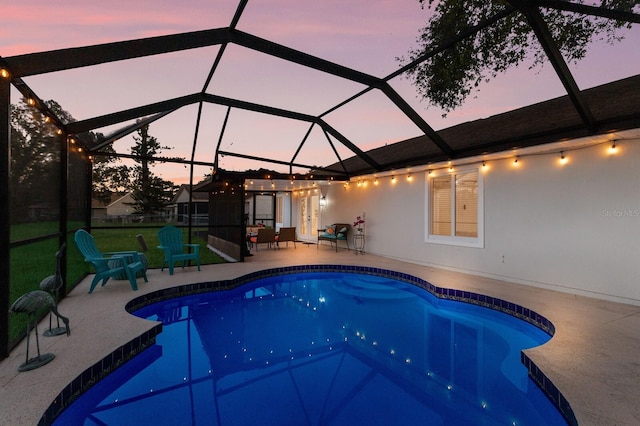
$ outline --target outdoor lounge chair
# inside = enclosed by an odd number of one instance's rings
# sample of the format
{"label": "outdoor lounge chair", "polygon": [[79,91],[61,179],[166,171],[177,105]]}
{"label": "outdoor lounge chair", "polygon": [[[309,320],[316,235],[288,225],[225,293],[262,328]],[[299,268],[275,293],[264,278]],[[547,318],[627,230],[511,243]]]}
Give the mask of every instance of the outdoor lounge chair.
{"label": "outdoor lounge chair", "polygon": [[[158,231],[158,238],[160,242],[158,248],[164,251],[164,259],[161,271],[163,271],[166,263],[168,267],[170,275],[173,275],[174,269],[175,262],[182,262],[183,269],[187,260],[194,260],[197,265],[198,271],[200,271],[200,267],[199,244],[184,244],[181,230],[173,226],[169,225],[162,228]],[[187,251],[192,249],[194,251]]]}
{"label": "outdoor lounge chair", "polygon": [[146,266],[140,257],[140,253],[133,251],[128,251],[101,253],[97,247],[93,236],[84,230],[80,229],[75,234],[74,239],[76,246],[84,257],[85,261],[92,264],[96,270],[96,274],[92,281],[89,292],[92,293],[98,282],[102,281],[101,287],[104,286],[110,278],[119,279],[125,278],[129,280],[132,290],[137,290],[136,274],[141,274],[145,282],[149,282],[146,275]]}
{"label": "outdoor lounge chair", "polygon": [[276,238],[276,233],[275,228],[259,228],[256,235],[250,237],[250,242],[256,246],[256,252],[258,249],[258,244],[267,243],[270,247],[276,241],[275,236]]}
{"label": "outdoor lounge chair", "polygon": [[295,248],[297,248],[295,242],[296,244],[296,227],[282,227],[279,231],[275,238],[278,249],[281,242],[286,242],[288,248],[288,243],[289,241],[293,242]]}

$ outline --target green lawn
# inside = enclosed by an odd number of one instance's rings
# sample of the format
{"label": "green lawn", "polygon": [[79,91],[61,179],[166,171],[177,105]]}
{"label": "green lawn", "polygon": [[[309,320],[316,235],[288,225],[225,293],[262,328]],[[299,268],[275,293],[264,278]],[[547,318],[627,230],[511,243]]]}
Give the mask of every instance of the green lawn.
{"label": "green lawn", "polygon": [[[157,237],[158,228],[143,228],[107,229],[97,229],[91,230],[99,249],[104,252],[128,250],[141,250],[135,235],[142,234],[148,248],[147,257],[150,263],[150,268],[161,268],[163,261],[163,252],[156,247],[160,244]],[[197,236],[197,229],[192,237],[192,243],[200,244],[200,255],[202,264],[224,263],[225,261],[220,257],[206,248],[207,241]],[[188,241],[187,229],[183,229],[183,239],[186,244]]]}

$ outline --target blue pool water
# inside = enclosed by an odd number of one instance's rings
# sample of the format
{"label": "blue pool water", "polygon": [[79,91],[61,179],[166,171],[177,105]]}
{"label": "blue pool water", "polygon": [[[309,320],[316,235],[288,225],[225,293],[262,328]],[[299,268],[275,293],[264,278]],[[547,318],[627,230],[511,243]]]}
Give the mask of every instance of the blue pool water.
{"label": "blue pool water", "polygon": [[294,274],[262,279],[232,290],[181,297],[149,305],[134,314],[164,323],[155,343],[84,393],[56,419],[55,425],[118,425],[122,424],[183,425],[567,425],[562,416],[529,378],[520,360],[520,350],[544,344],[551,337],[533,325],[498,311],[464,303],[439,299],[415,285],[373,275],[327,272]]}

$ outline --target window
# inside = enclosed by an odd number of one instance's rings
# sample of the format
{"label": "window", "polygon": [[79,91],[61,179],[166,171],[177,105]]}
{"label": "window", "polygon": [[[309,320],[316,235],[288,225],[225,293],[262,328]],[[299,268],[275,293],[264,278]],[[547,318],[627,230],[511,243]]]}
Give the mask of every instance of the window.
{"label": "window", "polygon": [[482,181],[482,176],[477,169],[467,169],[451,172],[433,173],[427,176],[427,233],[426,240],[430,242],[477,247],[483,247],[482,192],[483,188]]}

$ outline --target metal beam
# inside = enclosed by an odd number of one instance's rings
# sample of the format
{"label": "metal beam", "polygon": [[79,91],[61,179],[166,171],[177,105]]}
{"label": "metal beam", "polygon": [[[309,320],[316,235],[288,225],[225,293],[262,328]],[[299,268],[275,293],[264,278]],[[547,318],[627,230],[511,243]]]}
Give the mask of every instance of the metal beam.
{"label": "metal beam", "polygon": [[229,42],[230,28],[220,28],[172,35],[161,36],[75,48],[70,48],[15,56],[4,58],[8,65],[14,77],[20,77],[60,71],[118,61],[210,46]]}
{"label": "metal beam", "polygon": [[346,79],[360,83],[367,86],[380,87],[381,79],[353,69],[319,58],[314,56],[258,37],[241,31],[237,30],[230,30],[232,43],[273,56],[301,65]]}
{"label": "metal beam", "polygon": [[[143,156],[139,156],[131,154],[119,153],[106,152],[96,151],[91,154],[96,157],[100,156],[103,157],[107,157],[124,158],[136,160],[145,160],[150,162],[167,163],[173,163],[189,165],[192,162],[183,158],[175,157],[163,157]],[[212,167],[215,165],[211,162],[197,161],[193,161],[193,164],[201,166]]]}
{"label": "metal beam", "polygon": [[329,135],[325,129],[322,129],[325,136],[341,166],[346,176],[350,176],[345,166],[343,161],[333,143],[331,140]]}
{"label": "metal beam", "polygon": [[567,92],[570,99],[588,131],[593,134],[596,129],[596,124],[595,119],[591,111],[575,81],[542,16],[538,8],[531,5],[527,0],[509,0],[509,2],[519,9],[524,15],[539,41],[546,54]]}
{"label": "metal beam", "polygon": [[435,130],[428,125],[416,111],[412,109],[406,101],[386,82],[381,89],[385,94],[409,119],[436,144],[441,151],[451,158],[454,158],[454,151]]}
{"label": "metal beam", "polygon": [[175,110],[167,110],[169,111],[162,112],[150,117],[140,120],[133,124],[120,129],[113,132],[108,135],[95,146],[87,147],[91,150],[100,150],[105,146],[110,144],[126,136],[151,123],[173,112]]}
{"label": "metal beam", "polygon": [[317,166],[313,166],[286,161],[270,159],[265,158],[261,157],[243,154],[235,153],[227,151],[218,151],[219,155],[228,156],[264,162],[283,165],[309,169],[317,169]]}
{"label": "metal beam", "polygon": [[640,23],[640,15],[632,12],[628,12],[619,10],[587,5],[575,3],[569,1],[555,0],[536,0],[535,3],[542,7],[579,13],[592,16],[596,16],[631,23]]}
{"label": "metal beam", "polygon": [[318,119],[315,116],[288,110],[268,106],[240,100],[204,93],[202,96],[203,101],[215,104],[223,105],[245,110],[271,115],[307,122],[314,122]]}
{"label": "metal beam", "polygon": [[3,201],[0,205],[0,222],[4,224],[0,230],[0,280],[3,284],[0,290],[0,359],[7,358],[9,351],[8,347],[9,341],[9,326],[10,288],[11,284],[10,275],[10,204],[9,200],[10,180],[10,108],[10,97],[11,91],[9,79],[0,76],[0,197]]}
{"label": "metal beam", "polygon": [[230,113],[231,107],[228,107],[227,110],[223,123],[219,137],[214,156],[214,170],[215,172],[218,168],[219,158],[219,152],[227,124]]}
{"label": "metal beam", "polygon": [[[222,43],[213,64],[202,88],[202,92],[206,92],[207,89],[219,64],[226,49],[227,43]],[[236,27],[247,3],[248,3],[248,0],[241,0],[239,3],[231,23],[230,28],[233,29]]]}
{"label": "metal beam", "polygon": [[312,123],[306,133],[302,140],[291,159],[291,163],[293,163],[297,157],[300,151],[304,145],[310,134],[315,124],[316,123]]}
{"label": "metal beam", "polygon": [[169,111],[173,111],[183,106],[195,103],[202,100],[202,94],[198,93],[155,103],[112,113],[101,116],[75,122],[69,123],[66,127],[67,132],[72,135],[81,133],[135,119],[153,114],[161,113]]}
{"label": "metal beam", "polygon": [[366,162],[372,167],[376,170],[380,170],[381,166],[367,154],[361,150],[348,139],[334,128],[322,119],[318,119],[317,123],[327,132],[339,141],[349,149],[355,154]]}

